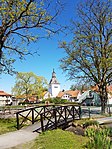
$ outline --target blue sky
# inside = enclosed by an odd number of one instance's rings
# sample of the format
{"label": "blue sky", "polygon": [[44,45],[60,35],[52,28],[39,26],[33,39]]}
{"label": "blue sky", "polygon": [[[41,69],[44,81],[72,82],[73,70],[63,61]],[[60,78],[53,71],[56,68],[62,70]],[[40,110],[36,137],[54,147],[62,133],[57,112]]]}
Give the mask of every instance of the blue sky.
{"label": "blue sky", "polygon": [[[73,85],[73,81],[67,81],[68,78],[67,78],[60,68],[60,65],[59,60],[64,57],[65,53],[64,54],[64,50],[59,48],[58,42],[65,39],[69,41],[71,37],[69,35],[65,37],[65,36],[61,34],[62,35],[57,35],[55,36],[51,39],[42,39],[36,43],[35,44],[31,44],[28,48],[35,49],[37,49],[40,56],[36,55],[32,56],[27,56],[25,61],[22,61],[22,62],[18,60],[15,64],[14,66],[17,71],[20,72],[29,72],[31,71],[35,73],[36,75],[45,77],[49,83],[49,81],[50,81],[53,69],[55,70],[57,78],[61,85],[61,89],[69,89],[71,85],[72,83]],[[66,3],[64,10],[61,15],[60,19],[60,23],[63,24],[69,24],[70,20],[70,18],[75,17],[76,17],[76,13],[75,9],[76,3],[80,0],[67,0],[63,1]],[[4,90],[6,92],[11,93],[11,88],[14,86],[15,82],[15,75],[13,76],[2,74],[0,77],[0,90]]]}

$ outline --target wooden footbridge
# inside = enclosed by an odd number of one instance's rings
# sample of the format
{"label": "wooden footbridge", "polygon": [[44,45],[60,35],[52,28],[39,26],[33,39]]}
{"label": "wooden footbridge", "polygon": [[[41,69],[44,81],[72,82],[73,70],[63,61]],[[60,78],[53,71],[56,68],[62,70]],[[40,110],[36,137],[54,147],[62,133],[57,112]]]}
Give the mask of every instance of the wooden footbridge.
{"label": "wooden footbridge", "polygon": [[29,124],[37,124],[37,128],[33,131],[42,132],[43,132],[50,129],[55,129],[60,127],[62,128],[66,128],[68,124],[69,123],[76,119],[80,119],[81,117],[81,107],[79,105],[75,105],[71,104],[73,105],[46,105],[33,107],[29,108],[19,111],[16,113],[17,123],[17,129],[21,129],[24,125]]}

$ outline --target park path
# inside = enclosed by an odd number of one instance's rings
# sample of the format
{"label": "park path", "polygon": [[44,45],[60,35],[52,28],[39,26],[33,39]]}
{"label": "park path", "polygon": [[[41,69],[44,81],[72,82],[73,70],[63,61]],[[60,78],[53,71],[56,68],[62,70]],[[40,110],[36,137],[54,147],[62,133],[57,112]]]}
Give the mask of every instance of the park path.
{"label": "park path", "polygon": [[99,124],[106,124],[111,123],[112,126],[112,117],[105,117],[103,118],[99,118],[95,119],[97,120]]}
{"label": "park path", "polygon": [[35,132],[32,132],[35,130],[40,127],[40,123],[37,124],[36,122],[36,124],[29,126],[26,128],[12,132],[6,133],[7,134],[0,135],[0,149],[6,149],[14,147],[21,144],[26,143],[30,141],[35,139],[35,138],[39,136],[39,133]]}

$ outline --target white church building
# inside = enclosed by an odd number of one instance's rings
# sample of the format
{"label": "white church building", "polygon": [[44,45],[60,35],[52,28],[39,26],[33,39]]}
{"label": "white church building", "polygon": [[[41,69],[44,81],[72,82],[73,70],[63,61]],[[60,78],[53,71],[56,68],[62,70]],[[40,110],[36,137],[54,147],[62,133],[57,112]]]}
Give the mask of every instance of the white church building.
{"label": "white church building", "polygon": [[75,90],[77,91],[70,91],[72,90],[64,91],[65,90],[61,91],[60,86],[60,84],[57,79],[56,74],[53,68],[52,76],[49,83],[48,89],[49,90],[45,92],[43,98],[43,99],[52,98],[58,97],[62,99],[66,99],[71,101],[77,99],[78,93],[79,95],[79,91]]}
{"label": "white church building", "polygon": [[50,98],[54,98],[57,97],[58,93],[59,95],[60,89],[60,84],[57,79],[56,77],[56,73],[55,72],[53,68],[53,70],[51,80],[50,80],[48,88],[48,93],[47,91],[44,95],[44,99]]}

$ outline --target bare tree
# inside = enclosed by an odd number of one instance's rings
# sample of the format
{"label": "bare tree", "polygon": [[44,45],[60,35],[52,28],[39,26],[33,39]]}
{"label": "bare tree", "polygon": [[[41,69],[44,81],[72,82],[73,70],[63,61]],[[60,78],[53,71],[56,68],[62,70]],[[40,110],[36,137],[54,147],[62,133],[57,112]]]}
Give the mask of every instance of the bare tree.
{"label": "bare tree", "polygon": [[112,1],[110,0],[87,0],[83,2],[85,3],[80,3],[78,7],[78,20],[75,20],[72,25],[74,29],[72,31],[74,34],[73,40],[69,43],[65,41],[62,42],[60,46],[65,49],[66,53],[66,57],[64,57],[61,61],[61,68],[68,73],[69,78],[72,79],[86,79],[89,83],[94,84],[93,83],[98,85],[99,93],[100,94],[102,111],[103,113],[105,112],[105,108],[107,101],[107,87],[112,80]]}
{"label": "bare tree", "polygon": [[51,33],[55,33],[59,31],[61,27],[57,26],[56,19],[59,14],[61,10],[62,6],[57,0],[54,4],[53,1],[45,0],[17,0],[3,0],[1,1],[0,2],[0,73],[6,72],[11,74],[13,71],[13,65],[12,65],[16,60],[18,56],[20,60],[21,59],[24,59],[24,56],[29,54],[33,54],[34,53],[33,49],[31,50],[28,49],[28,44],[34,41],[34,42],[38,40],[39,38],[44,37],[48,37]]}

